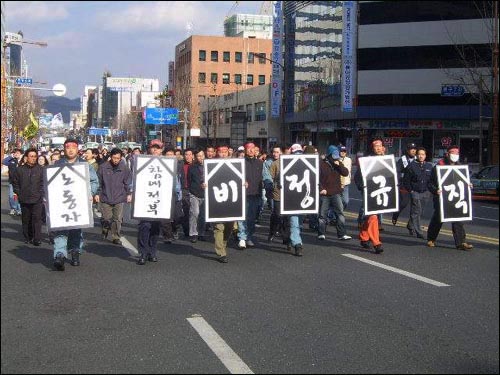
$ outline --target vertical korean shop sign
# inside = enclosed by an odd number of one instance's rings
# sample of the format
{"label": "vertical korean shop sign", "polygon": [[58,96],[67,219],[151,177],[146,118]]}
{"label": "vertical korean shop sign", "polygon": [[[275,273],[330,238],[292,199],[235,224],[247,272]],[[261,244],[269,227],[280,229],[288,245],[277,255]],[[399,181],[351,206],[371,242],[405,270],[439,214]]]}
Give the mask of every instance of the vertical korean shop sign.
{"label": "vertical korean shop sign", "polygon": [[176,173],[177,159],[169,157],[161,157],[149,155],[137,155],[134,167],[133,195],[132,208],[132,217],[136,219],[151,220],[164,220],[173,219],[173,209],[175,205]]}
{"label": "vertical korean shop sign", "polygon": [[280,117],[280,108],[282,100],[282,91],[281,70],[282,52],[283,20],[282,1],[273,1],[273,25],[272,48],[272,71],[271,94],[271,117],[276,118]]}
{"label": "vertical korean shop sign", "polygon": [[280,179],[281,183],[280,200],[281,214],[286,215],[314,214],[319,212],[319,160],[318,155],[305,155],[280,155]]}
{"label": "vertical korean shop sign", "polygon": [[439,197],[441,220],[443,222],[469,221],[472,220],[472,206],[470,185],[469,170],[467,165],[448,165],[446,166],[437,166],[438,185],[441,191]]}
{"label": "vertical korean shop sign", "polygon": [[394,157],[394,155],[386,155],[384,156],[372,156],[359,158],[359,162],[363,179],[363,191],[364,209],[365,215],[372,215],[399,211],[399,190],[397,187],[397,172]]}
{"label": "vertical korean shop sign", "polygon": [[343,22],[342,45],[342,112],[353,112],[354,99],[356,95],[356,82],[357,66],[356,61],[357,39],[357,1],[343,1]]}
{"label": "vertical korean shop sign", "polygon": [[45,196],[47,197],[48,207],[47,213],[48,225],[51,231],[58,230],[63,230],[93,227],[94,223],[92,209],[88,163],[82,163],[76,162],[62,165],[52,166],[48,166],[45,171]]}
{"label": "vertical korean shop sign", "polygon": [[204,167],[205,179],[207,186],[205,190],[205,216],[206,222],[219,222],[245,220],[246,214],[246,192],[244,184],[245,182],[245,163],[244,159],[212,159],[204,161]]}

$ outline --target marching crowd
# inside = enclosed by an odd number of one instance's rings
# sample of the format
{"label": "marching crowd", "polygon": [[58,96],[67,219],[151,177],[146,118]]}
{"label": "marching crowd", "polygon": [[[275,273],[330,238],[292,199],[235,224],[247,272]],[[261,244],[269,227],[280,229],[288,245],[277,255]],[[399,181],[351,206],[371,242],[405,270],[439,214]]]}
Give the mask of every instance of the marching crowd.
{"label": "marching crowd", "polygon": [[[176,149],[164,146],[160,140],[155,139],[149,143],[147,153],[154,156],[177,157],[177,174],[175,184],[175,205],[173,209],[173,219],[160,221],[143,219],[139,221],[137,241],[139,254],[138,265],[158,261],[157,245],[161,237],[165,243],[172,244],[182,236],[193,243],[206,240],[209,233],[213,232],[215,253],[221,263],[228,263],[227,246],[232,238],[240,250],[256,246],[255,229],[260,223],[265,207],[271,211],[267,241],[273,242],[279,239],[290,253],[300,257],[304,252],[301,230],[306,222],[312,230],[317,231],[317,240],[325,241],[328,226],[334,227],[338,241],[348,241],[353,238],[347,233],[344,212],[349,202],[349,185],[353,182],[360,191],[365,188],[360,168],[351,176],[353,164],[345,146],[329,146],[326,153],[320,157],[319,176],[319,210],[317,214],[303,215],[281,215],[280,210],[280,155],[319,154],[315,146],[295,144],[283,147],[274,144],[268,155],[251,141],[235,149],[226,145],[208,146],[204,149]],[[47,222],[44,170],[48,165],[60,166],[77,162],[88,162],[93,215],[100,219],[103,241],[109,237],[113,244],[122,245],[121,234],[124,205],[132,201],[133,175],[135,156],[141,154],[141,149],[88,149],[80,152],[77,140],[69,139],[64,142],[64,149],[43,153],[32,147],[23,153],[17,148],[2,163],[8,167],[10,215],[21,216],[24,241],[40,247],[42,240],[42,224]],[[396,163],[399,193],[399,211],[392,214],[392,224],[396,226],[401,212],[409,205],[410,213],[407,227],[409,235],[424,238],[421,222],[422,213],[427,201],[433,196],[434,212],[427,231],[427,247],[435,247],[441,225],[439,198],[440,191],[435,165],[427,161],[426,149],[410,142],[405,153]],[[214,158],[245,158],[246,220],[234,222],[206,223],[204,217],[205,191],[204,160]],[[82,228],[49,232],[49,241],[53,245],[54,269],[63,271],[67,260],[73,266],[79,266],[83,245]],[[362,203],[358,218],[359,239],[361,247],[374,250],[377,254],[384,251],[380,236],[382,215],[365,215]],[[452,222],[452,230],[457,249],[469,250],[474,247],[467,242],[463,222]],[[450,146],[445,155],[436,165],[459,165],[459,146]],[[376,137],[370,144],[369,156],[383,156],[386,150],[382,139]]]}

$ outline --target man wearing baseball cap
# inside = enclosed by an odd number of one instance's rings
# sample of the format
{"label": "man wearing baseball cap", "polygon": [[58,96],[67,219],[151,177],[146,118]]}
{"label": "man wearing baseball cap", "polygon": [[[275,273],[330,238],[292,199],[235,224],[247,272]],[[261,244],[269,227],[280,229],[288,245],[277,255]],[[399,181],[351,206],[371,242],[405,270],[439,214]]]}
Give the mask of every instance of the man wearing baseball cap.
{"label": "man wearing baseball cap", "polygon": [[[138,265],[145,265],[147,260],[151,262],[158,262],[157,253],[157,245],[160,234],[161,222],[159,221],[140,220],[138,227],[138,243],[139,259],[137,262]],[[158,139],[154,139],[149,142],[148,149],[148,153],[159,158],[162,154],[163,143]]]}
{"label": "man wearing baseball cap", "polygon": [[[459,159],[460,157],[460,150],[457,145],[453,145],[448,148],[443,159],[439,160],[435,167],[434,165],[428,186],[429,190],[433,194],[434,212],[428,227],[427,236],[427,247],[434,247],[442,225],[440,211],[439,196],[441,192],[438,182],[437,173],[437,166],[448,165],[460,165]],[[452,223],[452,230],[456,248],[460,250],[464,250],[468,251],[473,249],[473,245],[466,242],[466,234],[463,222],[457,221]]]}

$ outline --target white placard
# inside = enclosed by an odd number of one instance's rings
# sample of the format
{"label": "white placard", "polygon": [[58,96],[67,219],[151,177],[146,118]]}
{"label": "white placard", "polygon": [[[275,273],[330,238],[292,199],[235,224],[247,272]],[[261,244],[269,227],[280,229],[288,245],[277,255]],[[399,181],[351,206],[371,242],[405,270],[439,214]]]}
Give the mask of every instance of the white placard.
{"label": "white placard", "polygon": [[45,182],[47,202],[47,211],[48,226],[51,231],[93,227],[94,223],[92,209],[88,163],[76,162],[62,165],[52,166],[48,166],[45,171]]}
{"label": "white placard", "polygon": [[173,207],[175,207],[175,190],[177,159],[174,157],[162,157],[150,155],[137,155],[134,167],[134,173],[132,209],[132,217],[136,219],[157,220],[168,220],[173,218]]}

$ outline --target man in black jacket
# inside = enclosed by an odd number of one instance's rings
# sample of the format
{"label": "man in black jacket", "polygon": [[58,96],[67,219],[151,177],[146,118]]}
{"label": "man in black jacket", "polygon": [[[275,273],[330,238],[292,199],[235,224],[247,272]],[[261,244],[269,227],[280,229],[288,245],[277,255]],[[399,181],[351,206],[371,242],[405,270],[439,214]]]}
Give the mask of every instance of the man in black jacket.
{"label": "man in black jacket", "polygon": [[[415,159],[417,148],[416,143],[408,143],[406,153],[397,161],[396,165],[398,182],[399,186],[399,211],[394,212],[392,216],[392,224],[396,225],[400,214],[406,207],[410,201],[410,193],[404,188],[403,183],[404,176],[409,166]],[[411,231],[408,222],[407,229]]]}
{"label": "man in black jacket", "polygon": [[16,168],[12,181],[14,193],[18,195],[18,200],[21,205],[23,234],[25,239],[25,243],[32,243],[36,246],[40,246],[41,242],[42,214],[44,191],[43,168],[37,162],[38,155],[36,149],[32,148],[26,151],[25,155],[27,159],[25,164]]}
{"label": "man in black jacket", "polygon": [[205,240],[204,234],[205,230],[204,198],[204,186],[205,181],[204,172],[204,163],[205,155],[203,150],[199,150],[193,154],[195,154],[195,162],[188,168],[188,182],[190,197],[189,224],[189,234],[192,243],[196,243],[198,239]]}

